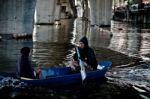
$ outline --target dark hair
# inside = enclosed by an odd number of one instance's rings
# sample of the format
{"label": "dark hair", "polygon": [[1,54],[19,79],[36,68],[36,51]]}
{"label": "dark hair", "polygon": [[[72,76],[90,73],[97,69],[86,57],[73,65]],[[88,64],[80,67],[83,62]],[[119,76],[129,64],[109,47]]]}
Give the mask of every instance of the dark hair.
{"label": "dark hair", "polygon": [[30,48],[28,47],[23,47],[20,52],[21,52],[21,54],[25,56],[29,56],[30,50]]}

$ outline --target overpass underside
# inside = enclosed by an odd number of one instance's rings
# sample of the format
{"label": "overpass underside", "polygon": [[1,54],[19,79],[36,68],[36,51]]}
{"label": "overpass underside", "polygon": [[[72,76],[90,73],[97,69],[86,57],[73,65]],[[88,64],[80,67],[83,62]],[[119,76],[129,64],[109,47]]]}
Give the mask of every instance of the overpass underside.
{"label": "overpass underside", "polygon": [[[0,33],[6,34],[23,33],[32,34],[34,26],[39,25],[52,25],[56,23],[59,24],[61,19],[66,19],[76,17],[80,17],[85,18],[89,21],[91,26],[95,25],[100,26],[110,25],[111,17],[112,9],[111,11],[112,5],[112,0],[0,0]],[[77,11],[75,10],[76,8],[77,10]]]}

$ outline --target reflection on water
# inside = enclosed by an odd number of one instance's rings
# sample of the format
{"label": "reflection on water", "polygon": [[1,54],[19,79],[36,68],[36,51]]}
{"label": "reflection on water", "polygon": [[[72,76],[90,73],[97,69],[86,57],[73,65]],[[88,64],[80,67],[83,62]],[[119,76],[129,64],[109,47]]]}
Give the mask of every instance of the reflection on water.
{"label": "reflection on water", "polygon": [[62,43],[64,44],[58,43],[34,43],[33,48],[33,54],[32,58],[34,62],[35,61],[38,65],[50,67],[54,66],[52,67],[58,67],[58,65],[62,65],[62,62],[68,59],[65,59],[65,56],[67,56],[69,48],[69,42],[67,43]]}
{"label": "reflection on water", "polygon": [[27,46],[31,47],[33,51],[32,56],[32,60],[37,64],[43,66],[54,66],[62,64],[63,62],[68,60],[69,58],[68,54],[71,52],[69,50],[71,46],[70,40],[71,36],[70,32],[72,28],[72,20],[62,20],[62,25],[47,25],[41,26],[39,25],[34,27],[33,41],[32,39],[26,40],[17,40],[19,41],[12,39],[8,40],[4,38],[0,43],[0,48],[1,46],[0,53],[0,71],[15,71],[16,64],[17,60],[20,55],[20,50],[23,46]]}
{"label": "reflection on water", "polygon": [[[28,46],[32,48],[33,48],[32,59],[36,63],[41,66],[51,67],[55,66],[56,67],[64,66],[70,59],[72,55],[74,52],[72,44],[78,42],[81,37],[85,35],[87,36],[89,41],[89,45],[95,48],[96,48],[95,53],[98,54],[101,47],[108,48],[115,50],[128,55],[143,56],[150,58],[150,44],[149,46],[150,39],[149,35],[150,31],[149,29],[140,29],[132,26],[128,24],[125,24],[117,22],[112,23],[111,30],[108,29],[110,28],[100,28],[96,26],[88,28],[85,27],[89,27],[89,23],[82,20],[82,19],[78,19],[74,21],[74,25],[71,24],[73,24],[71,20],[63,20],[62,24],[57,26],[58,25],[50,25],[52,26],[47,25],[41,26],[39,25],[34,27],[33,37],[33,41],[32,39],[28,40],[20,40],[18,41],[13,39],[7,40],[9,39],[3,39],[0,43],[0,72],[5,71],[9,72],[10,71],[15,71],[16,62],[20,53],[20,49],[24,46]],[[138,67],[124,68],[122,69],[118,68],[110,69],[114,71],[112,72],[108,72],[108,76],[120,79],[121,78],[122,78],[124,82],[125,78],[126,80],[134,83],[138,82],[137,84],[145,85],[149,86],[149,73],[149,64],[146,65],[140,68]],[[93,94],[97,96],[97,93],[102,93],[102,97],[106,95],[107,94],[102,92],[112,92],[113,88],[111,89],[107,87],[108,84],[103,87],[104,88],[98,88],[101,92],[94,91]],[[50,93],[44,94],[45,90],[42,90],[43,96],[49,95],[53,96]],[[26,91],[25,93],[30,95],[30,91]],[[91,92],[87,94],[91,96],[92,96],[92,92]],[[37,91],[35,95],[40,93],[36,90]],[[93,88],[91,91],[96,89],[97,88]],[[105,91],[100,89],[103,89],[106,88]],[[118,90],[117,94],[121,92],[119,91]],[[67,94],[68,96],[68,92],[67,90]],[[79,91],[76,93],[80,93]],[[109,85],[112,86],[112,84]],[[142,78],[142,83],[141,81]]]}
{"label": "reflection on water", "polygon": [[[103,31],[102,30],[102,35],[100,32],[101,30],[97,27],[93,27],[90,29],[86,28],[89,26],[88,22],[84,21],[82,19],[78,19],[74,21],[74,26],[72,20],[63,20],[61,21],[61,25],[35,25],[34,28],[33,35],[33,39],[27,40],[18,40],[20,41],[14,40],[5,40],[5,39],[1,42],[0,43],[1,48],[0,51],[1,57],[0,64],[1,68],[0,71],[15,71],[16,62],[18,58],[20,55],[20,49],[24,46],[28,46],[32,48],[33,49],[32,58],[32,59],[37,65],[50,67],[54,66],[58,66],[66,64],[68,64],[68,62],[71,58],[73,53],[74,53],[74,46],[72,46],[72,43],[78,42],[81,37],[85,35],[87,35],[89,40],[89,43],[91,46],[99,48],[100,47],[106,47],[108,46],[110,42],[110,38],[109,34],[108,34]],[[87,32],[87,33],[85,32],[86,30]]]}
{"label": "reflection on water", "polygon": [[[36,25],[34,28],[33,37],[33,41],[32,39],[28,40],[20,40],[18,41],[13,39],[7,40],[9,39],[3,39],[0,43],[0,71],[13,71],[15,70],[16,62],[20,53],[20,49],[24,46],[28,46],[34,49],[33,50],[32,60],[39,65],[44,66],[52,67],[53,66],[63,66],[71,59],[72,55],[74,52],[74,46],[71,44],[78,42],[81,37],[85,35],[87,36],[89,41],[89,45],[95,48],[96,48],[95,53],[98,54],[101,47],[108,48],[115,50],[128,55],[132,55],[142,57],[146,57],[150,58],[150,44],[149,46],[150,39],[149,35],[150,31],[149,29],[146,29],[134,27],[129,24],[122,23],[116,22],[112,22],[111,29],[110,31],[110,28],[99,28],[98,26],[94,26],[89,28],[89,22],[80,18],[74,21],[74,23],[70,20],[63,20],[61,21],[61,25]],[[112,34],[113,36],[110,35]]]}
{"label": "reflection on water", "polygon": [[70,31],[72,24],[72,20],[62,20],[61,25],[37,25],[34,27],[33,38],[33,58],[32,58],[38,65],[51,67],[53,66],[57,67],[58,65],[62,65],[62,64],[66,59],[67,61],[66,57],[69,52],[70,46],[71,45],[70,41],[71,35],[70,36]]}
{"label": "reflection on water", "polygon": [[89,34],[88,32],[89,41],[89,45],[95,47],[99,48],[102,47],[107,48],[109,46],[111,38],[111,33],[108,29],[104,29],[97,27],[91,27],[90,30]]}
{"label": "reflection on water", "polygon": [[15,70],[16,62],[20,54],[20,50],[23,46],[27,46],[32,47],[32,41],[30,40],[25,40],[21,41],[20,39],[20,41],[14,40],[7,40],[3,39],[0,43],[0,71],[13,71]]}
{"label": "reflection on water", "polygon": [[150,52],[150,44],[149,46],[150,38],[150,29],[139,28],[132,26],[129,24],[117,22],[112,22],[111,29],[112,34],[113,32],[113,38],[112,36],[111,42],[109,46],[109,48],[110,48],[117,51],[121,52],[130,56],[131,54],[132,56],[145,57],[150,58],[149,54]]}
{"label": "reflection on water", "polygon": [[34,26],[33,37],[33,42],[41,42],[52,43],[56,42],[61,43],[68,43],[70,36],[69,38],[70,34],[70,30],[72,29],[72,20],[62,20],[62,21],[61,25],[36,25]]}
{"label": "reflection on water", "polygon": [[103,47],[107,48],[109,46],[111,37],[110,34],[111,34],[109,29],[107,28],[103,29],[98,27],[98,26],[91,27],[89,26],[89,22],[83,19],[79,18],[80,19],[76,19],[74,23],[74,28],[75,26],[73,33],[74,40],[73,43],[75,43],[79,41],[83,36],[87,36],[88,38],[89,44],[90,46],[100,48],[98,47]]}

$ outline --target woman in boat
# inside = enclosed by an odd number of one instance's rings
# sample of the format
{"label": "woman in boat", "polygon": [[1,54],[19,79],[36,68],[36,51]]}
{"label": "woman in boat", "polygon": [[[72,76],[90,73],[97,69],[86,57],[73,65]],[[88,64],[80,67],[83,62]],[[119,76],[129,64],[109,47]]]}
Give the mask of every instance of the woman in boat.
{"label": "woman in boat", "polygon": [[[84,37],[80,39],[78,49],[79,49],[80,59],[84,62],[84,66],[88,68],[90,67],[94,70],[98,69],[97,68],[97,63],[98,65],[94,51],[91,47],[89,47],[87,38],[85,35]],[[71,66],[74,70],[76,66],[79,66],[79,62],[77,52],[75,52],[75,55],[74,53],[73,58],[71,62]]]}
{"label": "woman in boat", "polygon": [[20,78],[21,77],[32,78],[35,79],[33,78],[38,78],[38,73],[36,76],[36,73],[35,73],[31,63],[31,59],[29,58],[31,51],[32,50],[28,47],[23,47],[20,52],[21,54],[21,56],[19,60],[18,61],[16,73],[16,76]]}

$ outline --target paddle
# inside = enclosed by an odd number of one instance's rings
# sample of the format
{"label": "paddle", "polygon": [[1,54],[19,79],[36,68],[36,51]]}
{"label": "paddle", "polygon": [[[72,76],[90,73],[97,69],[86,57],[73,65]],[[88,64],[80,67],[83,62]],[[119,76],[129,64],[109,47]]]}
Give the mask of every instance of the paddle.
{"label": "paddle", "polygon": [[82,79],[82,81],[85,80],[86,76],[85,68],[83,63],[81,59],[80,60],[80,55],[78,47],[76,47],[76,49],[78,57],[80,68],[81,68],[80,71]]}

